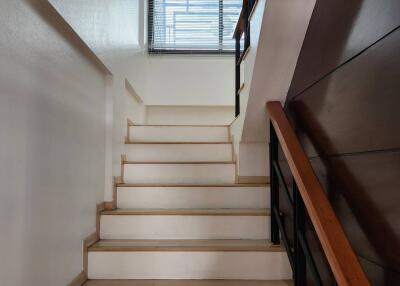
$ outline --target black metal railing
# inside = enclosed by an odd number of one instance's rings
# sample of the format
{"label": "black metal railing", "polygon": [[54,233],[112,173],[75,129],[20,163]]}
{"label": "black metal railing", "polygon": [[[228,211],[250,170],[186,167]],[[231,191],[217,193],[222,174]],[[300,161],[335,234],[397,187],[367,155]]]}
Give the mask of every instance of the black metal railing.
{"label": "black metal railing", "polygon": [[[271,204],[271,240],[273,244],[278,245],[282,241],[287,253],[293,272],[294,286],[302,286],[307,285],[307,271],[312,275],[313,285],[319,286],[323,284],[305,237],[306,225],[306,212],[303,200],[298,189],[294,178],[292,178],[292,190],[290,192],[279,164],[279,141],[272,123],[270,123],[270,143],[269,147],[270,155],[270,170]],[[284,198],[291,209],[287,215],[292,214],[293,228],[293,236],[290,241],[284,223],[285,217],[280,210],[279,198]],[[280,197],[280,192],[284,193]]]}
{"label": "black metal railing", "polygon": [[250,46],[250,21],[251,11],[252,11],[257,0],[244,0],[243,3],[242,9],[238,23],[234,35],[235,43],[235,116],[237,117],[240,113],[240,101],[241,79],[240,75],[241,71],[240,66],[243,59],[247,51]]}

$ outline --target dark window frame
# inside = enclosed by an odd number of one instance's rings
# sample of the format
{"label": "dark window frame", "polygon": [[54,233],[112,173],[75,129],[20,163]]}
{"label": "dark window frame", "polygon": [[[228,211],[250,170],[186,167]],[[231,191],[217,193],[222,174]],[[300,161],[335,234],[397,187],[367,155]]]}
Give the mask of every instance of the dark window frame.
{"label": "dark window frame", "polygon": [[148,13],[147,17],[148,25],[147,37],[148,45],[148,52],[150,55],[163,54],[177,55],[181,54],[206,55],[235,55],[235,48],[229,50],[223,49],[223,0],[219,0],[219,19],[218,32],[219,48],[217,49],[204,50],[192,49],[166,49],[152,48],[153,30],[154,25],[153,22],[154,0],[148,0]]}

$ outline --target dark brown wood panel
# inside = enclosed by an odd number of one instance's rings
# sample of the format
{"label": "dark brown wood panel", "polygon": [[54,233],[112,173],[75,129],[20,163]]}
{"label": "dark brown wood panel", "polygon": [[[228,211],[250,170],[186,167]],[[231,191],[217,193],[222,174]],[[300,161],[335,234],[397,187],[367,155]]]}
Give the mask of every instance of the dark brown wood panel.
{"label": "dark brown wood panel", "polygon": [[378,40],[393,29],[400,25],[400,0],[317,0],[307,33],[295,72],[288,96],[291,98],[298,94],[316,81]]}
{"label": "dark brown wood panel", "polygon": [[287,110],[295,125],[304,148],[309,156],[328,155],[400,148],[400,33],[400,27],[371,48],[324,79],[302,94],[291,100],[287,101]]}
{"label": "dark brown wood panel", "polygon": [[391,270],[380,266],[380,265],[371,262],[361,257],[359,257],[360,262],[363,267],[368,274],[368,275],[370,279],[371,285],[378,286],[391,286],[400,285],[400,273]]}
{"label": "dark brown wood panel", "polygon": [[[296,68],[285,105],[286,112],[314,168],[328,198],[372,285],[400,285],[400,27],[400,0],[355,0],[351,1],[339,0],[317,0],[317,2]],[[324,285],[332,285],[333,278],[311,223],[308,223],[307,240],[313,256],[317,263]],[[286,164],[283,154],[279,153],[281,166],[285,170]],[[284,170],[286,180],[290,182],[291,174]],[[289,215],[287,206],[282,204],[285,213]],[[308,285],[314,285],[308,274]],[[292,222],[288,220],[288,228],[292,228]]]}
{"label": "dark brown wood panel", "polygon": [[357,254],[370,261],[400,273],[400,179],[400,151],[377,152],[324,158],[312,158],[313,167],[325,189],[339,219]]}

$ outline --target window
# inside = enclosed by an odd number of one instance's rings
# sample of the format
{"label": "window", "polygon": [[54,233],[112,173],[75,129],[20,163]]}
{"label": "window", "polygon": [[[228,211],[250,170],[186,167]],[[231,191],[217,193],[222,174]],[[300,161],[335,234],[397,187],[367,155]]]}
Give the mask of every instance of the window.
{"label": "window", "polygon": [[235,42],[232,37],[242,6],[242,0],[149,0],[149,28],[148,33],[149,53],[233,53],[235,48]]}

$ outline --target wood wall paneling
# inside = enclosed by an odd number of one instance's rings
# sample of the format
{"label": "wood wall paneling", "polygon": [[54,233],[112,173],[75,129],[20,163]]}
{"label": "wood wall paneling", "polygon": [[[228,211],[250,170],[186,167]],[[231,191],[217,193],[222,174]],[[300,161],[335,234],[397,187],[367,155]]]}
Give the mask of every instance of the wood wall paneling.
{"label": "wood wall paneling", "polygon": [[317,0],[317,1],[303,45],[288,96],[290,99],[345,62],[350,59],[369,46],[400,25],[400,1],[396,0]]}
{"label": "wood wall paneling", "polygon": [[[372,285],[400,285],[400,170],[400,0],[384,0],[380,1],[368,0],[318,0],[306,35],[285,105],[286,112],[341,223]],[[311,224],[307,224],[307,239],[325,285],[332,285],[333,279]],[[290,184],[291,178],[290,173],[284,171],[285,180]],[[285,160],[280,152],[281,169],[285,170]],[[293,223],[289,220],[285,220],[286,228],[291,228]],[[281,202],[282,211],[287,213],[287,207]],[[314,284],[309,279],[309,286]]]}
{"label": "wood wall paneling", "polygon": [[287,102],[287,109],[298,126],[298,134],[308,155],[315,156],[317,151],[320,155],[328,155],[400,148],[399,118],[400,64],[400,29],[397,30],[356,58],[300,95]]}

